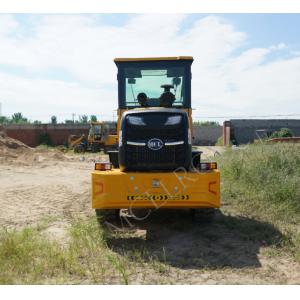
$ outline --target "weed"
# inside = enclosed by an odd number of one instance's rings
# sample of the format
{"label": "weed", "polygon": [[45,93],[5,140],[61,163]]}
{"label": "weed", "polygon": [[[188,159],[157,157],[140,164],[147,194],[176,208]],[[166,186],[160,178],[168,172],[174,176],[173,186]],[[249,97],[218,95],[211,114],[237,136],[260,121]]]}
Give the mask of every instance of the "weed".
{"label": "weed", "polygon": [[126,261],[126,258],[119,258],[116,254],[112,254],[106,245],[106,233],[99,227],[95,217],[90,220],[75,220],[70,229],[70,240],[67,245],[62,245],[52,239],[48,241],[43,235],[43,226],[37,226],[37,228],[26,228],[19,231],[2,229],[0,232],[0,284],[26,284],[70,282],[80,282],[85,281],[95,283],[107,283],[111,278],[113,269],[117,270],[125,284],[129,284]]}
{"label": "weed", "polygon": [[121,275],[124,283],[127,285],[129,284],[129,279],[128,274],[126,270],[126,266],[123,259],[115,255],[108,255],[108,258],[111,263],[113,266]]}
{"label": "weed", "polygon": [[39,283],[46,277],[50,277],[54,274],[61,276],[66,272],[68,272],[68,267],[71,263],[68,256],[64,253],[56,242],[46,240],[36,229],[28,228],[19,232],[15,231],[2,230],[0,233],[0,283],[5,284],[32,283]]}
{"label": "weed", "polygon": [[[266,222],[274,226],[279,228],[284,235],[282,243],[296,253],[299,253],[300,245],[300,238],[297,229],[300,219],[300,145],[296,144],[281,144],[269,145],[262,144],[258,145],[250,145],[245,148],[238,150],[232,150],[228,149],[223,156],[219,158],[219,164],[223,183],[222,186],[222,196],[226,201],[226,203],[233,207],[243,215],[252,217]],[[268,226],[266,226],[266,230],[262,231],[248,226],[239,229],[250,237],[264,239],[268,239]]]}

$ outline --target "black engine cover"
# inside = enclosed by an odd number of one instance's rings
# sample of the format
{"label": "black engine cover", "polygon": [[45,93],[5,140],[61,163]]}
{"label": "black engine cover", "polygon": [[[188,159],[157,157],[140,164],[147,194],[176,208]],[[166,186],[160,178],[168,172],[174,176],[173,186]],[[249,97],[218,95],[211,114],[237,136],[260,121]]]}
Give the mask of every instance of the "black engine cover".
{"label": "black engine cover", "polygon": [[119,160],[121,171],[173,171],[180,168],[188,169],[191,161],[191,143],[189,135],[189,124],[187,112],[176,109],[156,108],[155,109],[133,110],[124,113],[121,120],[121,125],[119,151]]}

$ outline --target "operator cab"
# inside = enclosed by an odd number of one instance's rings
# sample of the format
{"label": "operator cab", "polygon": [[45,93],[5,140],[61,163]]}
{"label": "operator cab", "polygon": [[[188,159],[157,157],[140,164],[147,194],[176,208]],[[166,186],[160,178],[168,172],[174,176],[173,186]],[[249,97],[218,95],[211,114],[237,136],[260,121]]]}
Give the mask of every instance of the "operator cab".
{"label": "operator cab", "polygon": [[115,62],[118,68],[119,129],[119,149],[118,158],[121,171],[172,171],[181,167],[188,170],[190,164],[192,151],[191,146],[191,71],[192,57],[165,57],[163,58],[116,58]]}
{"label": "operator cab", "polygon": [[96,141],[101,140],[102,136],[102,124],[96,123],[91,123],[91,125],[89,131],[89,135],[90,139],[94,139]]}
{"label": "operator cab", "polygon": [[117,58],[114,60],[118,68],[118,93],[119,109],[126,109],[150,107],[183,108],[191,108],[191,65],[193,61],[192,57],[183,56],[179,57],[147,58]]}

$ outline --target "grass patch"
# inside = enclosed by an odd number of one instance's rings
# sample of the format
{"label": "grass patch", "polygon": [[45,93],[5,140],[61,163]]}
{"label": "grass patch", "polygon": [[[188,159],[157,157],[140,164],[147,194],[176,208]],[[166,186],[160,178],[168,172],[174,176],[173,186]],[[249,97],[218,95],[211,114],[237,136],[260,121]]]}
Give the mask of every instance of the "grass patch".
{"label": "grass patch", "polygon": [[107,241],[111,234],[101,228],[95,217],[88,220],[75,220],[69,229],[68,243],[63,243],[50,239],[44,232],[46,228],[43,226],[37,226],[34,228],[26,228],[19,231],[2,229],[0,231],[0,284],[130,284],[134,282],[136,278],[140,278],[141,282],[153,282],[148,277],[155,273],[159,278],[167,275],[169,267],[166,261],[166,254],[164,248],[162,251],[162,257],[150,256],[146,253],[137,249],[132,252],[123,251],[119,253],[108,247]]}
{"label": "grass patch", "polygon": [[219,159],[219,163],[222,179],[222,198],[224,203],[228,204],[240,213],[246,216],[254,217],[267,222],[280,229],[284,236],[283,243],[293,250],[296,257],[300,257],[300,238],[299,234],[300,214],[300,144],[288,144],[265,145],[250,145],[242,149],[234,150],[228,149]]}
{"label": "grass patch", "polygon": [[44,150],[48,150],[55,149],[55,146],[44,144],[39,144],[39,145],[35,147],[35,149]]}
{"label": "grass patch", "polygon": [[67,245],[63,245],[52,239],[47,239],[40,227],[32,228],[27,228],[20,231],[8,230],[4,229],[0,230],[0,284],[39,284],[52,283],[56,284],[71,283],[93,283],[102,284],[113,283],[126,284],[130,283],[129,278],[130,269],[128,259],[111,251],[106,244],[106,234],[99,226],[95,218],[84,221],[80,220],[73,223],[70,229],[70,240]]}
{"label": "grass patch", "polygon": [[19,232],[13,231],[2,230],[0,234],[0,284],[20,284],[41,283],[47,278],[51,278],[54,274],[58,277],[64,277],[65,275],[73,264],[70,257],[64,253],[58,244],[47,240],[35,229],[28,228]]}

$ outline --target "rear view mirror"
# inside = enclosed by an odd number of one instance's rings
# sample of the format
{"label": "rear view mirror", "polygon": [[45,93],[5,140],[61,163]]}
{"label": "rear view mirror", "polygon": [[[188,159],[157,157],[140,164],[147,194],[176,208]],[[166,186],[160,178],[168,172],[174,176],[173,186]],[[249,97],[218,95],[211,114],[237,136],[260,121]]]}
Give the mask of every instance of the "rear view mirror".
{"label": "rear view mirror", "polygon": [[181,78],[177,77],[174,77],[172,80],[173,85],[175,86],[179,86],[181,83]]}
{"label": "rear view mirror", "polygon": [[128,84],[135,84],[136,83],[136,79],[134,78],[128,78]]}

